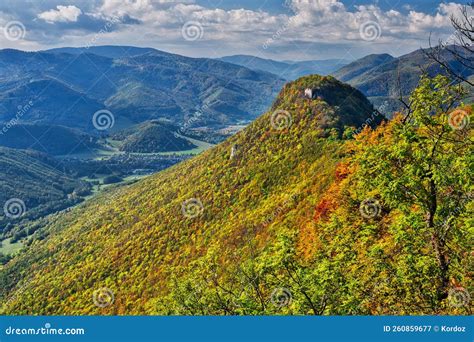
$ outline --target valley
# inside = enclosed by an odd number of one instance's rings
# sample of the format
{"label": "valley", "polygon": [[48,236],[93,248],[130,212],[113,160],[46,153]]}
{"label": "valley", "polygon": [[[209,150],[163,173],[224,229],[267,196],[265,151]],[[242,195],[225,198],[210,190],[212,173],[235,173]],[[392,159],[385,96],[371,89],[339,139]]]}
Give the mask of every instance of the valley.
{"label": "valley", "polygon": [[[128,152],[123,150],[123,143],[117,135],[105,138],[81,135],[61,126],[54,127],[31,125],[26,127],[14,126],[3,143],[18,149],[0,149],[0,155],[3,151],[4,160],[0,167],[2,176],[5,176],[2,187],[8,186],[13,192],[5,192],[0,200],[5,203],[12,198],[16,198],[24,204],[24,212],[18,219],[13,221],[7,217],[0,221],[3,227],[0,231],[0,254],[4,263],[21,249],[31,235],[41,228],[41,219],[76,205],[90,199],[111,187],[123,186],[131,184],[149,175],[162,170],[196,155],[212,147],[212,144],[167,131],[163,141],[158,144],[163,151]],[[71,187],[56,195],[56,191],[43,186],[52,172],[61,177],[67,177],[71,183],[76,181],[81,188]],[[10,185],[11,175],[24,178],[23,173],[35,172],[40,167],[41,174],[35,177],[30,186],[38,186],[37,196],[27,185],[18,183]],[[24,160],[20,159],[22,164],[16,166],[11,158],[5,156],[12,153],[39,158]],[[171,139],[175,137],[187,143],[177,147]],[[135,142],[146,147],[150,140],[136,139]],[[154,132],[153,137],[159,138],[161,134]],[[29,150],[22,150],[28,146]],[[68,150],[68,154],[61,154]],[[33,134],[37,133],[37,139]],[[48,170],[42,171],[43,167]],[[142,131],[141,126],[138,131]]]}
{"label": "valley", "polygon": [[[4,208],[0,221],[0,313],[26,315],[332,315],[467,314],[468,307],[450,305],[450,282],[468,287],[468,251],[472,241],[465,228],[472,226],[472,166],[472,146],[470,87],[456,87],[420,50],[397,58],[387,54],[371,55],[355,61],[298,62],[263,60],[241,55],[219,59],[191,58],[148,48],[106,46],[86,48],[64,48],[35,52],[0,49],[0,178]],[[101,307],[90,300],[98,288],[112,292],[115,305]],[[410,112],[395,113],[400,107],[397,90],[414,105]],[[275,305],[275,295],[289,297],[288,305]],[[285,66],[286,73],[272,74],[269,70]],[[328,75],[305,74],[315,68]],[[429,71],[423,75],[420,65]]]}
{"label": "valley", "polygon": [[[42,219],[68,209],[92,198],[110,187],[124,186],[183,161],[204,151],[236,132],[235,125],[253,120],[271,101],[283,81],[272,74],[210,59],[185,57],[157,50],[122,46],[100,46],[88,48],[65,48],[34,52],[6,49],[0,50],[0,146],[10,149],[3,150],[0,172],[5,189],[0,200],[5,204],[11,199],[21,204],[22,215],[12,220],[4,215],[0,215],[0,255],[5,256],[4,262],[17,253],[22,245],[27,245],[31,236],[43,228]],[[23,174],[32,175],[31,183],[26,178],[21,182],[11,179],[12,175],[23,178]],[[16,159],[6,157],[13,153],[23,160],[20,167]],[[78,186],[58,184],[55,179],[69,182]]]}
{"label": "valley", "polygon": [[[19,197],[25,204],[28,214],[15,221],[1,227],[0,238],[5,243],[0,252],[11,257],[42,225],[36,225],[36,220],[91,199],[110,187],[125,186],[193,157],[237,134],[270,105],[277,88],[284,84],[282,78],[291,79],[313,72],[332,73],[335,77],[356,87],[381,111],[389,117],[398,107],[396,73],[401,69],[402,93],[408,95],[419,80],[421,66],[434,74],[441,72],[420,50],[398,58],[386,54],[370,55],[356,61],[334,60],[298,62],[268,60],[246,55],[229,56],[214,60],[189,58],[149,48],[138,48],[127,46],[98,46],[89,48],[63,48],[31,53],[14,50],[0,50],[0,124],[3,120],[3,129],[0,133],[0,146],[35,155],[34,163],[26,168],[34,169],[35,163],[46,163],[50,169],[81,185],[80,192],[70,187],[60,195],[46,187],[40,197],[31,193],[26,184],[16,185],[17,193],[6,191],[4,201]],[[343,102],[338,110],[356,115],[353,103]],[[4,172],[8,172],[11,161],[5,161]],[[335,106],[337,101],[329,99],[328,103]],[[104,113],[95,121],[95,113]],[[328,117],[329,126],[333,119]],[[16,110],[16,117],[10,115]],[[10,238],[14,245],[7,243]]]}

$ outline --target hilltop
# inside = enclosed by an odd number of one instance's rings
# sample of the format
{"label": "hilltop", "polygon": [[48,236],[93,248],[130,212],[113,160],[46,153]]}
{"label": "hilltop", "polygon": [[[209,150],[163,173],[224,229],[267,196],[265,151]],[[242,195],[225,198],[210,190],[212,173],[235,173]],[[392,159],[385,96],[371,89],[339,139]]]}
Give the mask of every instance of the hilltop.
{"label": "hilltop", "polygon": [[[257,244],[270,244],[282,230],[290,229],[294,223],[310,218],[312,208],[332,181],[339,158],[340,142],[326,138],[343,123],[360,124],[372,115],[372,107],[360,92],[331,78],[311,76],[286,85],[269,111],[245,129],[218,146],[198,156],[140,182],[107,195],[100,195],[79,208],[54,219],[48,228],[49,239],[34,242],[24,254],[8,264],[2,275],[2,296],[9,301],[8,312],[63,313],[101,313],[90,300],[94,289],[106,286],[116,290],[116,304],[110,313],[165,313],[157,306],[159,300],[172,290],[174,278],[184,274],[187,268],[208,261],[213,263],[220,259],[226,263],[239,257],[242,263],[252,255],[246,240],[251,239]],[[327,91],[326,96],[333,106],[322,100],[304,98],[304,89],[309,86]],[[51,293],[48,306],[28,301],[45,291]],[[24,283],[31,289],[18,296],[4,291],[20,288]],[[346,100],[360,110],[345,113]],[[43,271],[29,272],[28,267],[37,267]],[[182,203],[189,201],[182,213]],[[189,218],[202,211],[202,216]],[[232,146],[236,155],[231,158]]]}
{"label": "hilltop", "polygon": [[[465,313],[463,307],[448,307],[445,282],[440,288],[441,275],[429,243],[425,239],[431,231],[424,224],[426,216],[417,204],[400,205],[397,201],[424,187],[425,182],[415,183],[429,159],[425,158],[412,162],[410,158],[419,158],[420,153],[411,151],[412,145],[397,141],[401,119],[383,125],[366,98],[357,90],[332,78],[313,75],[299,79],[284,86],[270,110],[242,131],[210,150],[132,185],[103,194],[71,211],[54,216],[38,239],[20,255],[8,263],[0,273],[0,297],[3,301],[2,312],[8,314],[218,314],[402,314]],[[460,285],[466,283],[466,258],[462,258],[470,242],[459,234],[450,246],[459,257],[452,257],[449,276]],[[442,166],[451,165],[450,172],[457,177],[466,166],[465,146],[458,154],[452,153],[455,147],[448,144]],[[401,162],[406,164],[411,183],[399,172],[396,179],[411,190],[387,192],[380,184],[390,179],[392,163],[397,173]],[[464,173],[456,186],[440,184],[442,192],[463,193],[470,182]],[[468,222],[468,213],[460,206],[455,218],[450,220],[454,232]],[[353,132],[368,124],[378,128],[372,132],[368,128],[352,140]],[[304,95],[308,87],[316,94],[312,99]],[[426,143],[425,138],[413,145]],[[48,302],[36,300],[48,297]]]}
{"label": "hilltop", "polygon": [[118,132],[111,137],[115,140],[120,141],[119,149],[126,152],[149,153],[190,150],[197,147],[187,140],[176,135],[173,129],[170,125],[166,125],[157,121],[149,121]]}

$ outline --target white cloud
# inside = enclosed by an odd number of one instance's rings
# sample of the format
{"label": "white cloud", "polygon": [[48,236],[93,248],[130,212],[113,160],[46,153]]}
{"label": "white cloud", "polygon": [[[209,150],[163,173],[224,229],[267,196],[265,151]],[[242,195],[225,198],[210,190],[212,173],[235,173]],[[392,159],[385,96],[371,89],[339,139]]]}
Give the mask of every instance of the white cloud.
{"label": "white cloud", "polygon": [[[160,48],[168,47],[175,52],[191,54],[185,50],[192,47],[181,38],[181,26],[188,21],[198,21],[204,29],[204,39],[194,43],[192,54],[207,55],[225,54],[224,49],[231,53],[269,53],[273,50],[280,57],[295,58],[296,53],[300,59],[320,57],[325,53],[316,49],[323,43],[346,47],[346,51],[360,55],[363,48],[366,53],[381,52],[389,52],[393,54],[402,54],[427,44],[429,35],[433,31],[445,33],[451,30],[449,16],[459,11],[460,5],[455,3],[441,4],[433,15],[412,10],[405,14],[393,9],[384,11],[377,5],[360,5],[349,9],[339,0],[293,0],[290,4],[292,14],[271,14],[267,12],[244,9],[225,10],[218,8],[208,8],[186,1],[172,3],[146,0],[134,1],[128,0],[118,3],[112,0],[105,0],[97,11],[106,15],[128,15],[141,20],[141,25],[127,28],[120,32],[110,32],[110,38],[121,41],[133,36],[136,41],[143,45],[150,45]],[[381,31],[377,40],[368,42],[361,37],[360,28],[366,22],[377,22]],[[261,51],[264,45],[271,46],[267,51]],[[148,43],[159,41],[159,46]],[[301,55],[308,50],[308,56]],[[314,56],[315,50],[321,56]],[[273,44],[266,44],[270,40]]]}
{"label": "white cloud", "polygon": [[77,7],[73,5],[66,6],[58,5],[56,9],[52,9],[48,11],[43,12],[38,15],[38,19],[39,18],[49,23],[62,22],[77,22],[78,18],[82,13],[82,10]]}
{"label": "white cloud", "polygon": [[[453,2],[443,3],[428,14],[410,8],[385,10],[372,1],[370,5],[345,6],[341,0],[289,0],[290,13],[271,13],[261,10],[253,10],[244,8],[228,9],[198,5],[192,0],[173,1],[169,0],[97,0],[80,9],[75,6],[60,6],[37,15],[41,19],[28,37],[35,37],[44,44],[49,46],[72,45],[78,46],[87,44],[105,26],[101,22],[114,21],[113,28],[101,33],[97,44],[119,44],[147,46],[193,56],[212,56],[236,53],[258,54],[263,57],[304,59],[331,58],[336,50],[343,57],[355,58],[370,53],[387,52],[396,55],[402,54],[427,45],[430,34],[434,34],[431,40],[451,36],[452,30],[449,17],[458,13],[461,5]],[[204,32],[202,39],[191,43],[183,39],[181,27],[188,21],[197,21],[202,25]],[[361,26],[368,22],[374,22],[381,28],[376,40],[366,41],[361,36]],[[55,29],[45,23],[62,22],[77,22],[77,25],[62,26]],[[117,18],[129,18],[120,22],[116,22]],[[261,49],[267,45],[269,49]]]}

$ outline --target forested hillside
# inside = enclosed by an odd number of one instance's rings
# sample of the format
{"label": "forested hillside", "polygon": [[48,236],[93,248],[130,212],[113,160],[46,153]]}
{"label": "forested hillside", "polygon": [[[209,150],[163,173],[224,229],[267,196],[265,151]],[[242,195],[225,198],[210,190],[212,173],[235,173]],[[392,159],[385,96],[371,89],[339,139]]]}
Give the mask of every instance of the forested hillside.
{"label": "forested hillside", "polygon": [[[425,73],[433,77],[439,74],[447,74],[442,66],[427,55],[431,48],[425,51],[420,49],[396,58],[386,54],[374,55],[370,55],[355,61],[333,73],[332,75],[341,81],[346,82],[358,89],[368,97],[377,107],[382,105],[389,116],[393,112],[401,109],[399,98],[401,93],[404,97],[408,97],[416,87],[422,75]],[[472,73],[472,69],[465,65],[445,49],[441,55],[446,64],[450,66],[455,72],[464,77],[469,77]],[[459,51],[468,60],[472,60],[469,54],[465,51]]]}
{"label": "forested hillside", "polygon": [[[91,48],[64,48],[38,52],[28,52],[10,49],[0,49],[0,122],[8,122],[15,119],[24,122],[64,126],[97,132],[92,120],[95,112],[106,109],[113,113],[115,128],[122,128],[152,119],[165,118],[170,120],[176,125],[191,124],[206,126],[236,124],[240,122],[253,120],[268,107],[284,82],[276,76],[262,71],[255,71],[236,65],[211,59],[186,57],[157,50],[120,46],[99,46]],[[198,117],[190,120],[198,112]]]}
{"label": "forested hillside", "polygon": [[81,201],[81,196],[87,195],[90,190],[90,185],[82,181],[75,179],[59,170],[57,162],[46,155],[35,151],[27,151],[0,147],[0,182],[1,186],[0,201],[3,209],[0,213],[0,238],[11,237],[18,239],[27,235],[23,222],[25,222],[68,207]]}
{"label": "forested hillside", "polygon": [[98,147],[97,138],[77,130],[61,126],[53,126],[33,124],[18,124],[11,127],[0,135],[0,146],[19,149],[31,149],[52,155],[64,155],[72,153],[77,153],[91,150]]}
{"label": "forested hillside", "polygon": [[[382,119],[360,92],[330,77],[308,76],[286,85],[269,111],[245,129],[213,149],[133,185],[102,195],[72,211],[51,217],[47,229],[48,237],[34,242],[23,254],[10,261],[0,272],[0,298],[3,302],[2,314],[209,314],[224,315],[247,314],[470,314],[469,292],[473,290],[470,278],[473,219],[472,185],[473,149],[469,120],[473,108],[465,106],[453,111],[453,104],[459,104],[459,90],[443,78],[424,79],[412,96],[413,110],[409,117],[398,116],[389,123],[381,124]],[[310,99],[303,94],[308,87],[318,95]]]}
{"label": "forested hillside", "polygon": [[166,125],[157,121],[150,121],[129,128],[114,134],[112,138],[120,142],[119,150],[127,152],[148,153],[176,151],[190,150],[197,147],[185,139],[178,137],[173,130],[177,130],[177,127]]}

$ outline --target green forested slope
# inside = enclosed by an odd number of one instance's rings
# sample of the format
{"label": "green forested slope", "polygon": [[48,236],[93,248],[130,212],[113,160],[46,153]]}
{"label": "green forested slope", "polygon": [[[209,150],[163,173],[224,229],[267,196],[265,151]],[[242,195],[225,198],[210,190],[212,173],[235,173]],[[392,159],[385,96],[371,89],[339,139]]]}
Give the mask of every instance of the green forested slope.
{"label": "green forested slope", "polygon": [[112,138],[120,141],[120,150],[126,152],[149,153],[190,150],[197,147],[185,139],[177,136],[172,130],[177,128],[157,121],[149,121],[129,128],[117,133]]}
{"label": "green forested slope", "polygon": [[31,149],[43,152],[52,155],[64,155],[77,153],[91,150],[98,147],[97,138],[77,130],[61,126],[56,126],[32,124],[17,124],[1,134],[0,135],[0,146],[19,149]]}
{"label": "green forested slope", "polygon": [[[89,192],[90,186],[86,183],[72,178],[55,167],[55,162],[48,156],[39,152],[13,149],[0,147],[0,184],[1,188],[0,197],[0,238],[13,236],[22,237],[26,235],[22,221],[43,216],[51,212],[63,209],[81,201],[80,196]],[[12,211],[15,207],[14,203],[21,204],[22,208],[17,214],[7,216],[9,199],[12,202]]]}
{"label": "green forested slope", "polygon": [[284,82],[275,75],[212,59],[186,57],[157,50],[120,46],[99,46],[92,48],[61,48],[48,51],[28,52],[10,49],[0,49],[0,102],[0,121],[7,122],[15,118],[19,109],[29,102],[33,104],[20,115],[23,122],[65,126],[90,132],[96,132],[92,119],[95,112],[106,109],[111,111],[115,119],[115,128],[159,118],[165,118],[177,125],[190,124],[190,120],[199,112],[199,118],[191,121],[197,126],[227,125],[255,119],[269,105]]}
{"label": "green forested slope", "polygon": [[[342,136],[343,126],[359,127],[370,116],[374,125],[381,120],[373,117],[371,105],[359,92],[328,77],[309,76],[288,84],[282,91],[271,109],[246,129],[211,150],[133,185],[101,196],[68,213],[51,217],[48,239],[34,242],[24,254],[11,261],[1,272],[0,285],[3,312],[13,314],[375,314],[466,313],[465,305],[449,306],[448,285],[440,286],[440,271],[428,238],[433,228],[424,226],[425,213],[419,204],[399,204],[388,196],[383,183],[392,173],[391,154],[401,150],[398,161],[425,167],[425,163],[411,160],[418,156],[396,139],[399,121],[381,127],[371,136],[366,129],[357,140],[340,140],[350,136],[348,129]],[[468,252],[469,240],[463,230],[473,222],[469,220],[465,204],[449,219],[456,234],[449,247],[461,256]],[[448,272],[449,288],[468,287],[467,258],[452,257]],[[452,174],[456,175],[467,163],[465,150],[459,149],[459,157],[451,153]],[[301,95],[306,87],[318,88],[326,99],[306,99]],[[452,190],[464,193],[471,183],[468,175],[462,174],[461,187],[453,185]],[[385,172],[383,178],[365,173],[372,168]],[[422,188],[427,183],[423,180],[412,186]],[[419,170],[413,165],[414,180]],[[368,203],[376,203],[375,210]]]}

